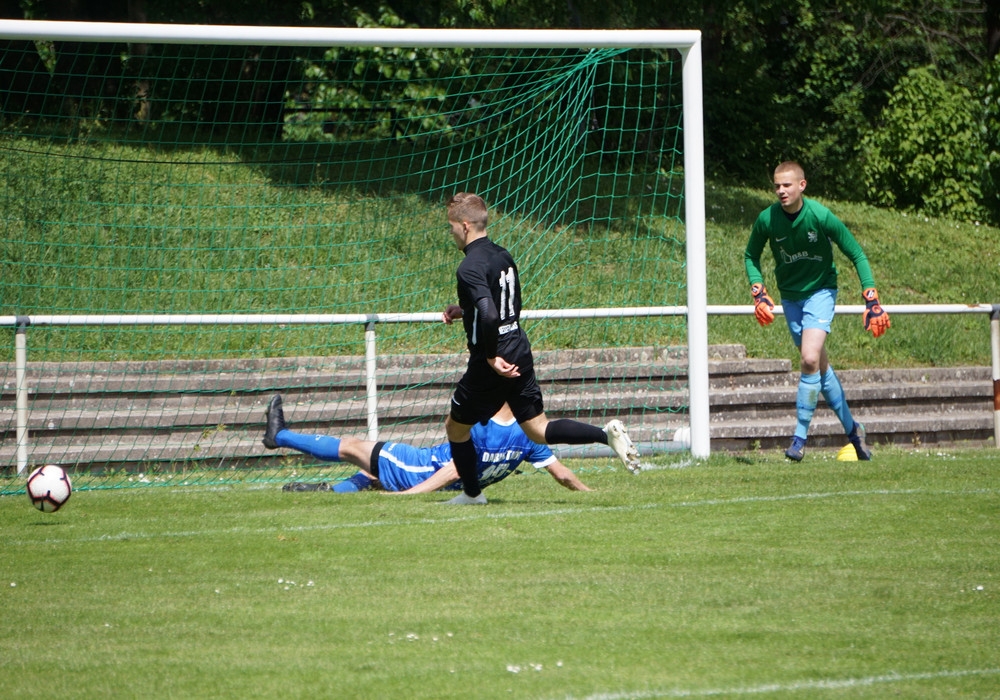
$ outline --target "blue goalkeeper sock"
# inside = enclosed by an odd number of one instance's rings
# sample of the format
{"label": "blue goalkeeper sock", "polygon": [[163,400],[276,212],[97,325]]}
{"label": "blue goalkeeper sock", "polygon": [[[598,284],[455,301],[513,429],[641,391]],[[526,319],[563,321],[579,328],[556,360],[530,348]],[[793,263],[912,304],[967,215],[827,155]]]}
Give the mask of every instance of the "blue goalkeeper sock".
{"label": "blue goalkeeper sock", "polygon": [[366,489],[372,484],[372,479],[360,472],[347,479],[339,482],[334,485],[332,491],[339,493],[351,493],[361,491]]}
{"label": "blue goalkeeper sock", "polygon": [[278,432],[275,437],[275,441],[279,447],[291,448],[322,460],[336,462],[340,461],[339,450],[341,439],[334,437],[319,435],[310,435],[298,433],[286,429]]}
{"label": "blue goalkeeper sock", "polygon": [[807,436],[809,427],[818,402],[821,386],[820,373],[808,374],[801,374],[797,392],[796,407],[797,424],[793,435],[805,440]]}
{"label": "blue goalkeeper sock", "polygon": [[821,382],[822,394],[828,406],[833,410],[844,427],[845,433],[850,434],[854,427],[855,422],[846,401],[842,386],[832,366],[828,366],[827,371],[822,375]]}

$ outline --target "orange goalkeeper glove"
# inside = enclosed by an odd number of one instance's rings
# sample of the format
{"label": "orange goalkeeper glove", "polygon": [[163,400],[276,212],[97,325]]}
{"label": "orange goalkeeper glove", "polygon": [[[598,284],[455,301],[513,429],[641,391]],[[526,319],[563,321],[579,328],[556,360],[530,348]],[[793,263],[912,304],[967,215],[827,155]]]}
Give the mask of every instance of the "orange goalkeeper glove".
{"label": "orange goalkeeper glove", "polygon": [[874,338],[877,338],[884,334],[891,324],[888,314],[880,304],[877,290],[874,288],[868,288],[863,291],[863,296],[866,303],[866,308],[863,314],[864,329],[871,332]]}
{"label": "orange goalkeeper glove", "polygon": [[762,283],[754,283],[751,288],[751,292],[753,296],[755,305],[755,315],[758,322],[761,326],[766,326],[773,322],[775,318],[773,311],[775,305],[772,299],[768,295],[766,289]]}

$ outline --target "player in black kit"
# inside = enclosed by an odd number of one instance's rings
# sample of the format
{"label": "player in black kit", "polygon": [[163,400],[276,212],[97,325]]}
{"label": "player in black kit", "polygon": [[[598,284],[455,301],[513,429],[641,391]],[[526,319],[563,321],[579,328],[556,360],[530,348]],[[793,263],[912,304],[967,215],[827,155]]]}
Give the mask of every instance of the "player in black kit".
{"label": "player in black kit", "polygon": [[476,469],[477,456],[470,438],[472,425],[488,420],[507,401],[516,419],[531,440],[540,444],[608,444],[634,474],[639,472],[639,455],[620,420],[611,420],[604,429],[569,419],[548,420],[544,413],[542,394],[535,378],[530,342],[520,325],[521,291],[517,267],[510,253],[487,237],[488,208],[482,198],[472,193],[457,193],[447,204],[448,221],[455,244],[466,255],[457,271],[458,305],[449,305],[442,315],[446,324],[462,318],[470,354],[467,370],[457,385],[451,400],[450,414],[446,420],[446,431],[455,465],[463,484],[464,492],[446,503],[455,504],[487,504],[479,486]]}

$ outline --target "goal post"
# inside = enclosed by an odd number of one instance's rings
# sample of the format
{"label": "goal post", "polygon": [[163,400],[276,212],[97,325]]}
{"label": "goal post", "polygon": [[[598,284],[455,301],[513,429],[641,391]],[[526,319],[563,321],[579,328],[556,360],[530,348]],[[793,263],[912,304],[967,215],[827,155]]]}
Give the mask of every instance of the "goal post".
{"label": "goal post", "polygon": [[[200,437],[186,452],[197,460],[214,454],[207,444],[256,443],[261,402],[272,388],[302,389],[295,371],[316,384],[316,399],[295,417],[317,430],[328,420],[356,435],[362,418],[384,412],[389,435],[413,436],[421,401],[434,404],[455,367],[434,369],[444,356],[461,356],[465,342],[423,321],[395,322],[374,341],[379,323],[190,323],[249,315],[407,315],[420,319],[452,299],[457,253],[444,233],[442,202],[460,188],[478,191],[492,205],[491,234],[512,250],[522,267],[529,332],[539,356],[552,367],[552,411],[586,420],[601,413],[579,397],[588,391],[641,424],[640,442],[670,442],[674,425],[690,426],[690,453],[698,459],[710,456],[701,37],[695,30],[510,30],[221,26],[0,20],[0,147],[4,155],[3,232],[7,247],[0,291],[12,318],[41,320],[17,330],[27,356],[32,463],[59,461],[95,431],[121,422],[123,440],[145,430],[165,445],[188,428]],[[194,385],[184,376],[208,365],[233,374],[252,401],[210,408],[222,385]],[[110,377],[131,372],[129,380],[158,398],[140,414],[119,414],[128,398],[108,404]],[[185,318],[183,323],[122,324],[116,318]],[[678,381],[646,372],[671,357]],[[202,418],[181,415],[182,406],[205,400]],[[72,365],[81,377],[67,390],[58,379]],[[94,383],[93,396],[76,397],[86,380]],[[308,365],[281,376],[293,357]],[[385,357],[392,357],[394,380],[385,378]],[[2,405],[14,407],[14,395],[5,388]],[[406,356],[427,364],[402,368]],[[165,459],[149,447],[148,463]],[[353,394],[352,373],[365,385]]]}

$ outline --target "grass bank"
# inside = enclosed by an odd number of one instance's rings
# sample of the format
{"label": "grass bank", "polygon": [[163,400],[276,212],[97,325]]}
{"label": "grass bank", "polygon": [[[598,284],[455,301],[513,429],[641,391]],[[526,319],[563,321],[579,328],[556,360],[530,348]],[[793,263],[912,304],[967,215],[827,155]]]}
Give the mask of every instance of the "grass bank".
{"label": "grass bank", "polygon": [[[0,232],[0,298],[10,314],[435,312],[454,299],[454,269],[460,259],[444,226],[439,187],[435,198],[364,191],[327,182],[329,167],[314,163],[305,178],[303,161],[279,161],[274,153],[241,154],[214,147],[156,149],[127,143],[45,143],[9,137],[3,144]],[[575,211],[586,223],[569,224],[538,209],[501,219],[490,232],[519,259],[527,309],[685,304],[683,227],[674,220],[645,218],[642,213],[680,203],[649,200],[650,182],[642,178],[614,179],[593,171]],[[985,226],[919,217],[858,204],[826,201],[857,235],[869,256],[885,303],[1000,303],[1000,231]],[[360,354],[364,349],[358,328],[297,327],[199,330],[156,329],[52,330],[32,333],[35,359],[119,359],[219,355],[256,357],[286,354]],[[887,336],[875,342],[861,330],[859,316],[837,318],[828,348],[840,367],[989,364],[988,319],[984,316],[941,317],[897,315]],[[749,299],[741,255],[754,217],[772,201],[769,191],[707,184],[708,303],[745,304]],[[602,322],[537,322],[528,325],[537,348],[676,344],[684,341],[679,320],[621,320]],[[711,343],[742,343],[753,356],[789,357],[794,351],[781,323],[761,330],[750,317],[712,317],[708,328]],[[380,347],[387,352],[460,352],[460,344],[425,325],[380,329]],[[860,290],[852,267],[841,259],[841,304],[860,303]],[[389,179],[401,187],[406,179],[394,171]],[[598,207],[596,194],[615,195]]]}

